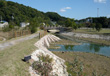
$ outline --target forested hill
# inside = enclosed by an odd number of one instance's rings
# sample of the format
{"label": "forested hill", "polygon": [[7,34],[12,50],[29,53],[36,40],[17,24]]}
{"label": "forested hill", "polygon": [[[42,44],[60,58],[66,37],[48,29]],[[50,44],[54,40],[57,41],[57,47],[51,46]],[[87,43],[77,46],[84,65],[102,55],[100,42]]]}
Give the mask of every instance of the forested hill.
{"label": "forested hill", "polygon": [[31,22],[37,20],[35,21],[40,22],[45,21],[43,22],[48,22],[50,19],[44,15],[44,13],[37,10],[28,6],[25,6],[21,4],[16,3],[9,1],[0,1],[0,15],[2,16],[2,20],[4,20],[10,22],[13,20],[14,23],[15,21],[15,24],[19,25],[20,22]]}
{"label": "forested hill", "polygon": [[66,23],[64,22],[68,19],[65,17],[63,17],[58,14],[54,12],[48,12],[44,14],[52,20],[52,21],[56,21],[58,24],[63,25]]}
{"label": "forested hill", "polygon": [[[75,20],[73,19],[60,16],[58,13],[52,12],[48,12],[46,13],[39,11],[38,10],[28,6],[24,6],[23,4],[19,4],[11,1],[0,0],[0,20],[8,21],[9,23],[10,28],[14,28],[14,26],[20,26],[20,23],[23,22],[29,22],[30,24],[30,26],[29,26],[31,29],[37,27],[41,26],[43,22],[44,23],[47,25],[52,25],[52,21],[60,25],[65,25],[67,27],[71,27],[75,29],[82,27],[93,27],[93,28],[99,25],[97,24],[100,24],[100,26],[106,28],[110,27],[110,18],[103,17],[93,18],[92,17],[80,20]],[[89,22],[88,20],[89,18]],[[87,23],[88,22],[90,23]]]}
{"label": "forested hill", "polygon": [[56,13],[52,12],[42,13],[44,12],[39,11],[36,9],[32,8],[28,6],[24,6],[23,4],[19,4],[11,1],[0,0],[0,16],[2,16],[2,20],[8,21],[10,23],[15,22],[13,24],[20,26],[18,25],[22,22],[29,22],[33,24],[37,21],[37,24],[40,23],[52,24],[51,23],[50,21],[55,21],[59,24],[64,24],[64,21],[67,19],[64,17],[62,17]]}

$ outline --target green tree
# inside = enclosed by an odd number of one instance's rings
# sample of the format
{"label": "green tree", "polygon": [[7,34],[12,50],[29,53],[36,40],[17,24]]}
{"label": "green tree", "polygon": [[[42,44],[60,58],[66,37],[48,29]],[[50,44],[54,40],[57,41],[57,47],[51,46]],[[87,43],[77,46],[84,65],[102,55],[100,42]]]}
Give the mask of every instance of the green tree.
{"label": "green tree", "polygon": [[95,23],[91,23],[90,27],[94,29],[95,29],[96,24]]}
{"label": "green tree", "polygon": [[7,2],[4,0],[0,0],[0,9],[2,7],[6,7],[7,6]]}
{"label": "green tree", "polygon": [[72,23],[70,19],[68,18],[65,22],[65,26],[67,27],[71,27],[72,25]]}
{"label": "green tree", "polygon": [[97,28],[95,29],[99,32],[101,30],[102,26],[102,24],[98,23],[97,23],[95,28]]}
{"label": "green tree", "polygon": [[73,20],[72,22],[72,28],[76,30],[78,28],[78,24],[77,26],[76,24]]}

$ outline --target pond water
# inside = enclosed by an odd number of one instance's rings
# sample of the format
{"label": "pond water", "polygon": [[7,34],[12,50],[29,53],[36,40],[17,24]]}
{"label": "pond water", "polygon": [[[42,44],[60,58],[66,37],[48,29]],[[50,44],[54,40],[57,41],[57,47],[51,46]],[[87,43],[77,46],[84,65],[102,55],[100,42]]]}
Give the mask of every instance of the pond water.
{"label": "pond water", "polygon": [[61,47],[58,49],[48,49],[51,51],[74,51],[83,52],[87,52],[99,54],[110,57],[110,46],[102,45],[88,42],[76,39],[73,39],[77,42],[80,42],[82,44],[80,45],[56,45]]}

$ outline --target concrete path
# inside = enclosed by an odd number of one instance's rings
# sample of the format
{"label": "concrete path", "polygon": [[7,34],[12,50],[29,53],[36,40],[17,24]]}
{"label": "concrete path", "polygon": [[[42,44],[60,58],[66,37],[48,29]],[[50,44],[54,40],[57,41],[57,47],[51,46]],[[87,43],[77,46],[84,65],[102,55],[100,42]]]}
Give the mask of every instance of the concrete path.
{"label": "concrete path", "polygon": [[8,47],[10,47],[14,45],[19,42],[23,42],[23,41],[31,39],[36,37],[40,34],[36,33],[38,34],[33,34],[28,36],[17,39],[6,42],[2,43],[0,43],[0,51]]}

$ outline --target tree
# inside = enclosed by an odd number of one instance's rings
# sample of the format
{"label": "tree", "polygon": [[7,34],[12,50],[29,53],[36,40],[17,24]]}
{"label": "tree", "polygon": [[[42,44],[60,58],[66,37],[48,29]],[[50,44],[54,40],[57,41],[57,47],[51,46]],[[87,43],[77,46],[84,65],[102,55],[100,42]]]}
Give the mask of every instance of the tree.
{"label": "tree", "polygon": [[94,31],[96,24],[95,23],[91,23],[90,27],[93,28]]}
{"label": "tree", "polygon": [[98,32],[101,30],[102,26],[102,24],[98,23],[97,23],[95,27]]}
{"label": "tree", "polygon": [[65,22],[65,26],[67,27],[71,27],[72,25],[72,23],[70,19],[68,18]]}
{"label": "tree", "polygon": [[3,7],[7,6],[7,2],[4,0],[0,0],[0,8]]}
{"label": "tree", "polygon": [[78,27],[74,21],[72,23],[72,28],[76,30]]}

